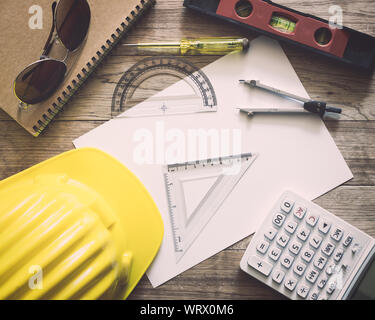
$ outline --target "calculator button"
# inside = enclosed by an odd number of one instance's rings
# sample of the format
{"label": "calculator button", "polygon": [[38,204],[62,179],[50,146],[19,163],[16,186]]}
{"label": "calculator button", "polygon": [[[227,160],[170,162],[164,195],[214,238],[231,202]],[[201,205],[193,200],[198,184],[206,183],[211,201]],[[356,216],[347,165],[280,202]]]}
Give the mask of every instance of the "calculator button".
{"label": "calculator button", "polygon": [[302,244],[296,241],[293,241],[289,247],[289,251],[294,254],[297,255],[300,251],[302,247]]}
{"label": "calculator button", "polygon": [[330,236],[332,239],[338,242],[340,241],[343,235],[343,230],[337,227],[333,229]]}
{"label": "calculator button", "polygon": [[326,274],[330,276],[331,275],[336,272],[337,268],[336,270],[336,265],[334,264],[329,265],[326,269]]}
{"label": "calculator button", "polygon": [[291,210],[294,204],[294,201],[291,199],[290,199],[287,198],[283,200],[280,207],[282,211],[286,212],[284,213],[289,213]]}
{"label": "calculator button", "polygon": [[327,234],[327,233],[329,230],[331,226],[331,223],[326,220],[321,220],[319,224],[319,231],[323,233],[323,234]]}
{"label": "calculator button", "polygon": [[286,216],[280,213],[276,213],[278,214],[275,214],[273,218],[273,222],[277,227],[281,227],[283,224],[286,218]]}
{"label": "calculator button", "polygon": [[265,254],[267,251],[269,247],[269,243],[266,241],[260,241],[257,246],[257,251],[261,253],[261,254]]}
{"label": "calculator button", "polygon": [[299,219],[303,219],[303,218],[305,215],[307,210],[306,207],[301,207],[303,206],[296,205],[294,208],[293,212],[294,216],[298,218]]}
{"label": "calculator button", "polygon": [[288,243],[290,238],[290,237],[284,233],[281,233],[277,240],[277,244],[284,248]]}
{"label": "calculator button", "polygon": [[327,262],[327,258],[322,255],[319,254],[315,259],[313,265],[314,263],[314,266],[320,270],[324,270],[323,269],[325,266]]}
{"label": "calculator button", "polygon": [[309,300],[317,300],[319,299],[320,291],[318,289],[314,289],[316,290],[312,291],[309,297]]}
{"label": "calculator button", "polygon": [[277,230],[272,227],[270,227],[264,235],[268,240],[272,241],[275,237],[277,233]]}
{"label": "calculator button", "polygon": [[350,234],[348,234],[345,238],[343,242],[343,245],[346,247],[348,247],[351,243],[353,240],[353,236]]}
{"label": "calculator button", "polygon": [[328,283],[328,284],[327,291],[326,289],[327,294],[331,295],[335,290],[337,286],[336,281],[332,281]]}
{"label": "calculator button", "polygon": [[310,244],[313,248],[318,249],[321,244],[321,243],[323,239],[319,235],[315,234],[310,238],[309,244],[310,242]]}
{"label": "calculator button", "polygon": [[306,262],[309,263],[312,259],[315,253],[315,252],[309,249],[310,248],[306,248],[302,251],[301,255],[302,259]]}
{"label": "calculator button", "polygon": [[301,226],[297,232],[297,236],[300,240],[305,241],[306,241],[309,236],[310,232],[311,231],[307,228],[303,226]]}
{"label": "calculator button", "polygon": [[308,281],[313,284],[316,282],[318,275],[319,277],[319,272],[312,268],[310,268],[306,273],[305,277],[307,281]]}
{"label": "calculator button", "polygon": [[285,273],[282,271],[277,269],[277,270],[274,271],[273,274],[272,278],[274,282],[277,282],[275,283],[280,284],[283,280],[285,276]]}
{"label": "calculator button", "polygon": [[273,266],[271,264],[256,256],[250,256],[248,260],[248,265],[250,266],[264,275],[267,276],[270,274]]}
{"label": "calculator button", "polygon": [[334,260],[337,262],[339,262],[342,258],[344,254],[344,252],[343,248],[339,248],[341,249],[338,249],[334,255]]}
{"label": "calculator button", "polygon": [[318,288],[323,289],[328,281],[328,278],[326,274],[324,273],[322,273],[318,280],[317,284],[318,286]]}
{"label": "calculator button", "polygon": [[285,280],[284,285],[288,290],[293,291],[295,288],[297,284],[297,280],[296,279],[292,277],[289,277]]}
{"label": "calculator button", "polygon": [[282,258],[281,259],[281,265],[288,269],[292,266],[294,259],[294,257],[293,257],[288,254],[284,254]]}
{"label": "calculator button", "polygon": [[352,253],[354,254],[358,253],[361,249],[361,247],[359,243],[355,243],[352,248]]}
{"label": "calculator button", "polygon": [[276,247],[272,247],[269,252],[268,254],[270,258],[276,262],[279,258],[281,254],[281,250],[280,249]]}
{"label": "calculator button", "polygon": [[296,229],[298,224],[297,223],[293,221],[289,221],[285,226],[286,227],[284,227],[286,231],[290,234],[294,234],[294,233]]}
{"label": "calculator button", "polygon": [[319,216],[316,214],[312,212],[310,213],[309,213],[306,219],[306,223],[312,227],[316,227],[315,226],[317,223],[319,219]]}
{"label": "calculator button", "polygon": [[332,255],[332,254],[335,249],[335,245],[332,243],[328,241],[326,241],[322,246],[321,252],[322,251],[327,257],[328,255],[328,257]]}
{"label": "calculator button", "polygon": [[298,276],[302,276],[305,271],[307,266],[303,263],[301,262],[299,262],[295,264],[293,270]]}
{"label": "calculator button", "polygon": [[311,289],[303,284],[300,284],[297,288],[297,292],[298,296],[299,296],[304,299],[306,298],[310,290]]}

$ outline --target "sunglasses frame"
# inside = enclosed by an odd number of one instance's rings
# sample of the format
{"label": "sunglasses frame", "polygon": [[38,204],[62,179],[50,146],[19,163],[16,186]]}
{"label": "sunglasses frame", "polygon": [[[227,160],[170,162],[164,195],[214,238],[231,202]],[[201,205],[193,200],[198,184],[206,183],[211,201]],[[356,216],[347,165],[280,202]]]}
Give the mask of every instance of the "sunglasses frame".
{"label": "sunglasses frame", "polygon": [[[70,54],[74,53],[81,49],[84,44],[86,40],[88,35],[88,31],[91,23],[91,11],[89,11],[90,16],[89,21],[88,29],[84,38],[79,46],[73,50],[68,49],[60,38],[56,26],[56,13],[58,9],[60,4],[63,0],[59,0],[52,3],[52,14],[53,16],[51,29],[47,40],[44,46],[43,51],[39,59],[25,67],[17,76],[15,79],[13,87],[14,94],[20,102],[19,108],[23,110],[25,106],[34,105],[25,102],[17,96],[16,91],[16,84],[19,77],[23,74],[25,70],[33,66],[46,61],[53,61],[60,62],[64,64],[66,70],[63,76],[64,80],[68,71],[68,66],[66,62]],[[62,44],[66,51],[66,55],[62,60],[49,57],[48,55],[55,41],[58,41]],[[90,8],[89,4],[87,0],[85,0],[89,8]],[[47,98],[40,101],[39,103],[49,98]]]}

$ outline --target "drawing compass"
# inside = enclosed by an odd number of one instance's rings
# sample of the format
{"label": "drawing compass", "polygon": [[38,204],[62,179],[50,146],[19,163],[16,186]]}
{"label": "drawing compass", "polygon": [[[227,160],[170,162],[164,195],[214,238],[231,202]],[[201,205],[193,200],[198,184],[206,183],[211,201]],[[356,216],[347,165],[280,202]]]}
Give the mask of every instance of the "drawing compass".
{"label": "drawing compass", "polygon": [[283,97],[297,101],[303,104],[303,108],[239,108],[241,113],[245,113],[249,116],[252,116],[257,113],[311,113],[321,115],[319,116],[323,118],[327,113],[332,113],[341,114],[342,110],[339,108],[328,106],[326,102],[312,100],[295,95],[272,87],[263,84],[259,81],[253,80],[240,80],[240,83],[247,85],[253,88],[261,89],[271,93],[276,94]]}

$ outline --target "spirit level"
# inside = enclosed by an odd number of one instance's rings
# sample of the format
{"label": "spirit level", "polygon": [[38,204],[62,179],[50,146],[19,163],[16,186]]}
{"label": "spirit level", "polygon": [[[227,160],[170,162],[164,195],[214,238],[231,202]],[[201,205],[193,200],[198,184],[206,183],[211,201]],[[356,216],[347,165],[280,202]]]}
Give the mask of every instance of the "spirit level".
{"label": "spirit level", "polygon": [[301,46],[312,51],[322,54],[363,69],[373,69],[375,64],[375,38],[368,35],[343,26],[332,25],[327,21],[314,16],[296,11],[274,3],[268,0],[185,0],[184,5],[189,8],[214,16],[283,41]]}

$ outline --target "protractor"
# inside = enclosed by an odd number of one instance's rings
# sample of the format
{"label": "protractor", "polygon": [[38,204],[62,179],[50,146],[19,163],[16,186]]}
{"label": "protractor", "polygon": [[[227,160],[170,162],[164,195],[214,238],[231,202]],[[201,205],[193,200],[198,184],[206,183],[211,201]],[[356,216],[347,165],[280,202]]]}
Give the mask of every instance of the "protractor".
{"label": "protractor", "polygon": [[112,102],[112,117],[130,117],[157,116],[183,114],[201,112],[213,112],[217,111],[217,98],[213,87],[207,76],[198,68],[188,61],[175,57],[150,57],[144,59],[136,64],[124,73],[117,85],[114,92]]}

